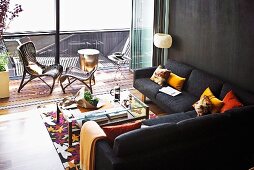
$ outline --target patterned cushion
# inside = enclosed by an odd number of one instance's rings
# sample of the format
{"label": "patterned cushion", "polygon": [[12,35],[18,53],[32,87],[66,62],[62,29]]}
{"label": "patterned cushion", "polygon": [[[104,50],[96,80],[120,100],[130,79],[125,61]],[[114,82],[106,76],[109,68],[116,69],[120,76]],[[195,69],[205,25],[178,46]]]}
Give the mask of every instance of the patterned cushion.
{"label": "patterned cushion", "polygon": [[212,104],[208,96],[204,95],[200,98],[200,100],[193,104],[193,106],[195,110],[196,111],[198,116],[201,116],[206,114],[211,110],[212,106]]}
{"label": "patterned cushion", "polygon": [[220,112],[221,109],[224,104],[223,101],[222,101],[215,97],[213,93],[212,92],[209,87],[203,92],[203,95],[202,93],[201,97],[205,95],[206,96],[208,96],[212,104],[212,108],[211,112],[213,113],[217,113]]}
{"label": "patterned cushion", "polygon": [[170,74],[170,71],[166,69],[164,69],[160,64],[154,72],[151,78],[150,79],[156,83],[162,86],[166,81],[168,78]]}

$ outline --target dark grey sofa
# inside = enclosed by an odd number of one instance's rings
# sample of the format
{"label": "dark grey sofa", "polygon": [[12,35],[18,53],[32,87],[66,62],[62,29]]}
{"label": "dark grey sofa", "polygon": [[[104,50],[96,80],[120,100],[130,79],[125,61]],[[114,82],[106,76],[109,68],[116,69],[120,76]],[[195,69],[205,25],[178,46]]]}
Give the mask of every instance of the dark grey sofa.
{"label": "dark grey sofa", "polygon": [[162,87],[150,80],[150,78],[157,67],[152,67],[136,70],[135,69],[134,76],[134,82],[133,86],[145,96],[149,98],[167,113],[169,114],[173,113],[182,112],[193,110],[192,106],[199,98],[203,92],[209,86],[215,96],[222,100],[226,93],[232,89],[238,98],[242,101],[244,105],[254,105],[254,95],[241,89],[224,82],[215,77],[200,70],[176,61],[169,59],[165,67],[170,70],[174,73],[182,77],[186,77],[186,80],[182,90],[182,94],[174,97],[160,92],[158,90]]}
{"label": "dark grey sofa", "polygon": [[[101,140],[96,143],[96,152],[95,169],[100,170],[166,170],[170,169],[175,170],[188,170],[192,169],[199,170],[223,170],[227,169],[234,170],[244,170],[254,166],[254,134],[254,95],[250,93],[224,82],[212,76],[190,66],[185,65],[169,59],[169,63],[165,66],[180,76],[187,78],[182,94],[173,98],[173,97],[163,94],[158,91],[160,87],[149,79],[153,72],[157,68],[148,68],[135,71],[134,76],[134,87],[144,94],[170,114],[158,118],[143,121],[143,124],[148,125],[148,127],[132,131],[121,135],[117,137],[112,145],[105,140]],[[240,108],[237,108],[221,113],[210,114],[198,117],[191,106],[208,86],[209,86],[216,96],[222,99],[231,88],[245,106]]]}

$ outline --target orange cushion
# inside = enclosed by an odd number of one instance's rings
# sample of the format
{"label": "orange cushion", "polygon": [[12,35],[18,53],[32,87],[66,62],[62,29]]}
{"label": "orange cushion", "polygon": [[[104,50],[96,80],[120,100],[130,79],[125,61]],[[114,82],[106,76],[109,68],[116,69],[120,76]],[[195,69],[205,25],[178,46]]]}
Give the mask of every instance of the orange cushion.
{"label": "orange cushion", "polygon": [[242,107],[243,105],[237,98],[234,94],[232,90],[230,91],[226,94],[226,95],[223,100],[224,104],[224,105],[221,109],[221,111],[222,113],[228,110],[238,107]]}
{"label": "orange cushion", "polygon": [[214,113],[220,112],[221,109],[224,103],[222,103],[224,102],[215,97],[209,87],[203,92],[204,93],[200,96],[202,97],[205,96],[203,95],[208,96],[212,104],[212,108],[211,112]]}
{"label": "orange cushion", "polygon": [[173,73],[170,73],[170,75],[167,82],[168,82],[169,85],[178,90],[181,91],[181,90],[186,79],[177,75]]}
{"label": "orange cushion", "polygon": [[141,121],[134,121],[136,122],[129,123],[118,125],[108,126],[102,127],[102,128],[107,136],[107,138],[108,138],[110,142],[114,142],[114,139],[118,136],[122,134],[133,130],[138,129],[141,127]]}

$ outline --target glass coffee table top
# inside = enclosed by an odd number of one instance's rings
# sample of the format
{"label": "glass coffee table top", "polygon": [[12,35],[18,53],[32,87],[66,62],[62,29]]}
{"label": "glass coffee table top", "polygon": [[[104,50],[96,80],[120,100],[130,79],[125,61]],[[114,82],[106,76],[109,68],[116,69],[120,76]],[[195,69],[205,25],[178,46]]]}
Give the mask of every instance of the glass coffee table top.
{"label": "glass coffee table top", "polygon": [[[93,109],[88,109],[76,106],[69,108],[65,108],[58,104],[57,116],[59,118],[60,111],[64,118],[69,124],[69,137],[71,134],[71,127],[72,122],[76,122],[80,128],[84,122],[92,120],[97,122],[101,126],[120,124],[122,123],[129,122],[140,119],[145,119],[149,117],[149,107],[128,91],[121,91],[120,96],[120,102],[114,102],[114,97],[109,94],[102,94],[94,95],[101,101],[105,104],[100,108],[95,110]],[[71,145],[72,141],[69,141],[69,145]]]}

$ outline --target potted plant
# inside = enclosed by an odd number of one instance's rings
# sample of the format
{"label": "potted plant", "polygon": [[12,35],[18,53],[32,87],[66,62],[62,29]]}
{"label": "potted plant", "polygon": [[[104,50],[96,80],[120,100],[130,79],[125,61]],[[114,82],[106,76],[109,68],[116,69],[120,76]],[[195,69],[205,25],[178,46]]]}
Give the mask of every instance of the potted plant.
{"label": "potted plant", "polygon": [[8,54],[4,48],[3,37],[2,37],[4,32],[9,26],[10,22],[16,17],[18,17],[18,14],[23,10],[21,7],[21,5],[16,4],[12,10],[9,10],[10,4],[10,0],[0,0],[0,98],[10,97],[9,96],[9,74],[7,65],[8,63]]}
{"label": "potted plant", "polygon": [[9,74],[7,66],[8,62],[8,54],[6,53],[1,53],[0,56],[0,81],[1,79],[0,84],[0,98],[4,98],[9,97]]}

